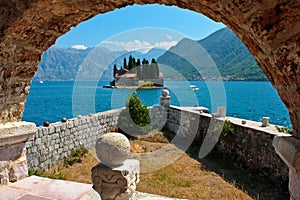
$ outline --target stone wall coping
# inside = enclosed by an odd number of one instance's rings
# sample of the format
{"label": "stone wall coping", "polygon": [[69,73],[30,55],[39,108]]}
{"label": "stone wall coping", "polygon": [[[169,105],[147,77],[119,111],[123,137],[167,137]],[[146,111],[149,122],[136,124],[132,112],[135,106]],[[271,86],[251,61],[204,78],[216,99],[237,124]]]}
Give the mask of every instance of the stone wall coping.
{"label": "stone wall coping", "polygon": [[[230,117],[220,118],[222,117],[216,119],[223,120],[228,120],[232,123],[239,126],[255,130],[266,134],[271,135],[274,137],[276,136],[285,137],[289,137],[293,135],[285,133],[280,132],[276,129],[276,125],[270,124],[270,125],[266,127],[262,127],[262,122],[260,122],[249,120],[242,119],[240,118]],[[171,109],[175,109],[175,110],[188,112],[202,116],[208,117],[212,117],[212,114],[205,113],[201,113],[198,111],[193,109],[198,108],[196,107],[186,107],[170,106]],[[243,124],[242,125],[242,121],[244,121],[247,123]]]}
{"label": "stone wall coping", "polygon": [[[86,115],[83,116],[79,115],[76,117],[68,119],[67,122],[58,122],[60,121],[52,123],[51,122],[50,126],[59,126],[66,123],[75,121],[81,119],[87,119],[92,118],[96,116],[104,116],[109,114],[113,114],[117,112],[119,112],[123,109],[125,108],[119,108],[121,109],[116,109],[100,112],[92,114]],[[43,127],[44,126],[39,126],[39,128],[43,128]],[[48,128],[49,127],[44,127],[44,128]]]}
{"label": "stone wall coping", "polygon": [[3,124],[0,124],[0,146],[2,146],[14,144],[27,141],[29,137],[33,135],[37,131],[36,126],[34,123],[26,122],[22,121],[24,122],[11,122]]}
{"label": "stone wall coping", "polygon": [[189,112],[200,115],[204,116],[211,117],[212,115],[208,113],[201,113],[199,112],[199,108],[202,108],[200,107],[184,107],[174,106],[170,106],[171,109],[174,109],[180,111],[184,111]]}
{"label": "stone wall coping", "polygon": [[[270,125],[266,127],[262,127],[262,122],[253,121],[251,120],[247,120],[239,118],[230,117],[226,117],[225,120],[229,120],[232,123],[239,126],[256,130],[257,131],[266,133],[272,135],[273,137],[278,136],[284,137],[288,137],[292,136],[292,135],[285,133],[280,132],[276,129],[276,125],[270,124]],[[242,120],[246,122],[245,124],[242,124]]]}

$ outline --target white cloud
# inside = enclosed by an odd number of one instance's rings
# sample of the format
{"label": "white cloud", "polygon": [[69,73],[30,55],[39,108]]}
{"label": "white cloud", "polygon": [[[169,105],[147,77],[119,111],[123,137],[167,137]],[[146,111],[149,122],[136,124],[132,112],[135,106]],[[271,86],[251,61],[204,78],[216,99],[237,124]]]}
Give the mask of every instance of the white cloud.
{"label": "white cloud", "polygon": [[166,37],[170,40],[174,39],[173,38],[171,35],[167,34],[166,33]]}
{"label": "white cloud", "polygon": [[84,45],[79,45],[81,44],[77,45],[73,45],[72,48],[79,50],[84,50],[88,48]]}
{"label": "white cloud", "polygon": [[125,42],[121,41],[104,41],[103,44],[109,48],[113,50],[118,50],[137,51],[141,51],[145,52],[153,48],[169,49],[172,45],[173,46],[177,44],[177,41],[165,41],[157,42],[153,44],[147,41],[134,40],[132,41]]}

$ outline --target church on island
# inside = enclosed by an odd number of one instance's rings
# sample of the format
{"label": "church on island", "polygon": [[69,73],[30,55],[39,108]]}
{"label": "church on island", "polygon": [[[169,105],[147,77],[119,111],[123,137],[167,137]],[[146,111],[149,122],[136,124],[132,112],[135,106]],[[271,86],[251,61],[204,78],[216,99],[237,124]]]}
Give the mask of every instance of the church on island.
{"label": "church on island", "polygon": [[159,68],[158,64],[154,58],[153,57],[150,64],[149,61],[144,58],[141,63],[140,59],[136,59],[130,55],[128,61],[128,63],[126,58],[124,58],[124,62],[122,66],[118,68],[116,64],[115,64],[113,68],[113,72],[114,80],[109,84],[113,87],[119,88],[126,87],[136,87],[143,88],[160,87],[164,87],[164,83],[163,74],[159,72]]}

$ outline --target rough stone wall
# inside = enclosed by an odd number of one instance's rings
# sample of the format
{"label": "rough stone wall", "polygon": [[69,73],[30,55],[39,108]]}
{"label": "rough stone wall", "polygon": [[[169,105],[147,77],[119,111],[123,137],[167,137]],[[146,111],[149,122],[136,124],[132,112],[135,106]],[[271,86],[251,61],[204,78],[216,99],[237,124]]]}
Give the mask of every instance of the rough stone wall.
{"label": "rough stone wall", "polygon": [[[100,135],[111,131],[117,124],[121,109],[119,109],[71,119],[64,123],[61,122],[52,124],[48,127],[38,127],[34,136],[32,136],[26,144],[28,168],[36,168],[44,170],[59,164],[63,164],[67,157],[71,156],[71,150],[81,147],[85,147],[89,149],[94,149],[95,143]],[[276,153],[272,144],[272,140],[276,135],[260,128],[251,126],[251,127],[233,122],[235,133],[230,139],[230,142],[221,138],[215,147],[221,154],[237,163],[242,167],[250,171],[272,180],[275,184],[280,185],[288,180],[288,168]],[[186,140],[182,141],[189,144],[196,140],[201,145],[209,128],[212,115],[188,110],[184,110],[179,107],[170,107],[167,113],[164,107],[150,107],[151,119],[151,124],[153,128],[160,129],[164,127],[175,133]]]}
{"label": "rough stone wall", "polygon": [[[117,126],[118,120],[122,109],[113,110],[79,117],[71,119],[64,123],[62,122],[53,123],[48,127],[43,127],[41,126],[37,128],[37,132],[30,138],[26,144],[28,168],[37,168],[42,170],[46,170],[54,166],[61,164],[71,155],[71,151],[77,148],[84,147],[91,150],[94,150],[96,142],[99,136],[105,133],[111,132],[113,128]],[[155,129],[161,130],[164,126],[167,118],[167,113],[163,107],[151,107],[150,112],[151,126]]]}
{"label": "rough stone wall", "polygon": [[97,140],[100,135],[111,131],[117,124],[118,117],[121,110],[110,110],[112,111],[103,112],[86,116],[83,116],[71,119],[64,123],[62,122],[54,123],[47,127],[38,127],[34,136],[32,136],[26,144],[28,168],[35,168],[43,170],[46,170],[59,164],[63,164],[66,159],[71,155],[71,150],[82,147],[89,149],[93,149]]}
{"label": "rough stone wall", "polygon": [[[227,138],[220,137],[219,140],[214,149],[218,151],[226,158],[236,163],[241,167],[249,171],[271,180],[275,185],[280,186],[284,183],[288,183],[288,168],[278,155],[276,153],[272,144],[273,138],[277,135],[258,126],[257,127],[240,124],[233,122],[232,123],[234,127],[235,133]],[[202,145],[211,121],[211,114],[201,114],[191,111],[183,110],[177,107],[170,107],[168,120],[166,126],[168,129],[183,136],[192,135],[199,145]],[[191,122],[196,120],[197,124]]]}
{"label": "rough stone wall", "polygon": [[300,68],[300,2],[288,0],[274,0],[248,1],[234,0],[230,1],[218,0],[129,0],[116,0],[98,1],[92,0],[76,1],[72,0],[68,1],[60,0],[55,1],[49,0],[3,0],[0,4],[0,79],[0,121],[17,121],[21,119],[24,107],[24,103],[29,90],[30,81],[37,69],[43,51],[53,45],[56,39],[78,24],[100,13],[104,13],[112,10],[134,4],[141,4],[156,3],[168,5],[172,5],[202,13],[215,21],[222,22],[232,29],[251,51],[262,69],[277,90],[281,98],[289,110],[292,124],[296,133],[300,138]]}

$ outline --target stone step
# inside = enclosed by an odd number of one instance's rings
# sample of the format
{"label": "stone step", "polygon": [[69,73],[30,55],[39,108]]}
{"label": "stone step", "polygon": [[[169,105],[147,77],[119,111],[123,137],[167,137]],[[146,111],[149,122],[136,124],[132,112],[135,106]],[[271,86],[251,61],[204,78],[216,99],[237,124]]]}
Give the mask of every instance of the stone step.
{"label": "stone step", "polygon": [[[99,194],[93,189],[91,184],[87,184],[68,181],[52,179],[35,176],[32,176],[16,182],[5,185],[0,186],[0,199],[11,200],[101,200]],[[133,197],[133,200],[180,200],[161,196],[144,193],[136,192]]]}

